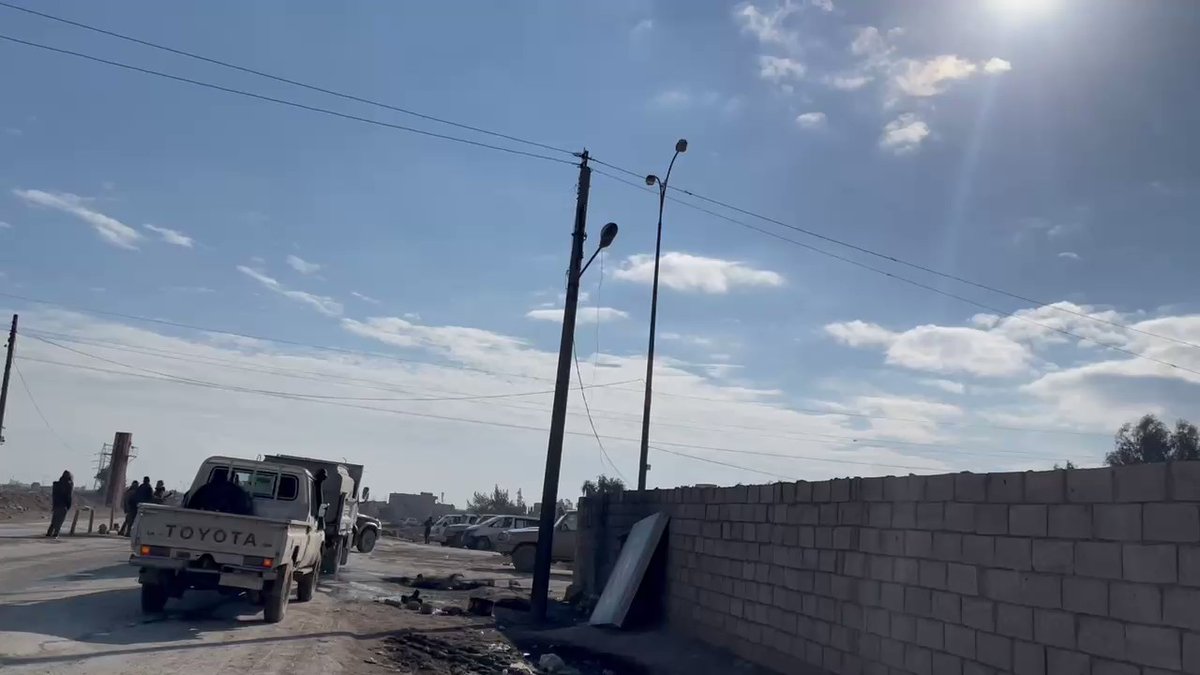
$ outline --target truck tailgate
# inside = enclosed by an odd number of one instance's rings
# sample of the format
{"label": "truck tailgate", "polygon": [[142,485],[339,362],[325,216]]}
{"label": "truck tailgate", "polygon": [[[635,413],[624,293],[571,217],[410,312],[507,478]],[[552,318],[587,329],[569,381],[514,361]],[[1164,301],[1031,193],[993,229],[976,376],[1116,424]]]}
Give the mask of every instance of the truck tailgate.
{"label": "truck tailgate", "polygon": [[236,555],[272,557],[283,549],[290,526],[303,524],[290,521],[147,504],[142,504],[136,521],[135,546],[158,546],[173,549],[187,549]]}

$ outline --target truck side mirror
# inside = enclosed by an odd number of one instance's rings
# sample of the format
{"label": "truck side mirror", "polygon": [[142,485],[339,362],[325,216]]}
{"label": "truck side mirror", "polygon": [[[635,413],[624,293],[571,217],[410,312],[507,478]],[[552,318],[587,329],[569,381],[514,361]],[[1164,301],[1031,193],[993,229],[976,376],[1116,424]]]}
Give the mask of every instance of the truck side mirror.
{"label": "truck side mirror", "polygon": [[362,501],[369,501],[369,487],[364,487],[362,490]]}
{"label": "truck side mirror", "polygon": [[328,508],[328,504],[321,504],[318,509],[317,514],[317,518],[322,520],[325,518]]}

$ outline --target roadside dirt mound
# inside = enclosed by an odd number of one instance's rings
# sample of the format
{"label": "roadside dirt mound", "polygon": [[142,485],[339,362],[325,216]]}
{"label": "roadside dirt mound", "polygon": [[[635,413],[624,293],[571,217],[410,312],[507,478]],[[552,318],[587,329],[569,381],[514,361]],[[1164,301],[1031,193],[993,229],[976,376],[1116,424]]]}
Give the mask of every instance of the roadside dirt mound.
{"label": "roadside dirt mound", "polygon": [[[50,513],[52,504],[50,486],[10,485],[0,485],[0,521],[22,520],[42,518]],[[99,509],[103,502],[102,496],[92,491],[78,490],[74,493],[73,506],[90,506]]]}

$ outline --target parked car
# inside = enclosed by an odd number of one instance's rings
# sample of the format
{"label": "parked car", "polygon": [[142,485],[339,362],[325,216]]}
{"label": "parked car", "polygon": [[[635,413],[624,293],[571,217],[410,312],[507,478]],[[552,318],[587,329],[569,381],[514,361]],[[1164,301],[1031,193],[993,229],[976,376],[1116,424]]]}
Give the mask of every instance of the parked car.
{"label": "parked car", "polygon": [[468,548],[482,550],[490,550],[494,548],[497,537],[506,530],[524,528],[532,526],[537,527],[538,521],[537,517],[510,515],[501,515],[488,518],[464,529],[462,537],[462,545]]}
{"label": "parked car", "polygon": [[[507,530],[496,537],[496,551],[510,555],[514,566],[518,572],[529,573],[533,571],[538,539],[538,526]],[[578,525],[577,511],[570,511],[561,516],[556,523],[553,539],[552,562],[574,562]]]}
{"label": "parked car", "polygon": [[439,542],[444,546],[455,544],[460,538],[461,533],[465,528],[478,522],[480,516],[476,514],[465,513],[461,514],[447,514],[438,519],[431,528],[430,540]]}

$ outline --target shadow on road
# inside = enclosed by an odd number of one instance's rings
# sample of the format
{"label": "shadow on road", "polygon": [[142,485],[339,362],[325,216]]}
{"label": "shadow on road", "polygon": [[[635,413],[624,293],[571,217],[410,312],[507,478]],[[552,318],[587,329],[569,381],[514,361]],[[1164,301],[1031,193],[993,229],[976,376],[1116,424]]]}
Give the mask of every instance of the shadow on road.
{"label": "shadow on road", "polygon": [[[11,666],[34,665],[85,661],[96,658],[119,656],[131,656],[154,653],[163,653],[212,648],[224,649],[241,645],[282,643],[327,638],[343,638],[365,641],[381,639],[396,633],[390,630],[368,633],[357,633],[349,631],[327,631],[312,633],[272,636],[215,642],[185,644],[159,645],[81,654],[67,654],[51,656],[17,657],[0,657],[0,667]],[[447,627],[410,632],[428,634],[463,631],[463,626],[449,626]]]}

